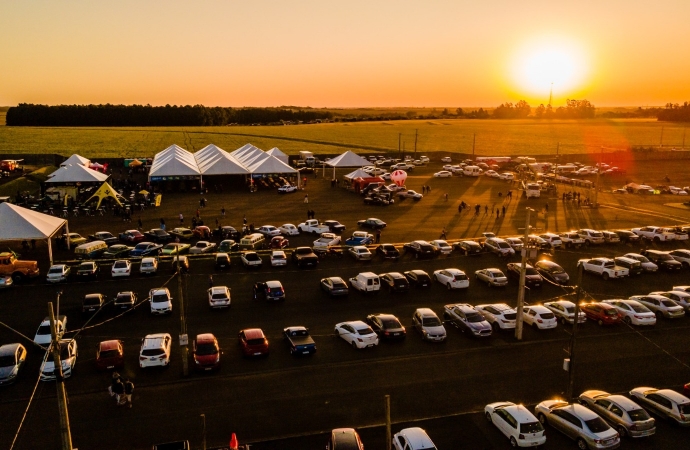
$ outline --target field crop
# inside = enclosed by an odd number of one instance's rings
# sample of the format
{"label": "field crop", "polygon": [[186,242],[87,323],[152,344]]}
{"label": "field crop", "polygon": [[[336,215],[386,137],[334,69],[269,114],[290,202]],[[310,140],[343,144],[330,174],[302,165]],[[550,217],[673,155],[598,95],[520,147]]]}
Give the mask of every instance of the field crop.
{"label": "field crop", "polygon": [[151,156],[174,143],[193,152],[213,143],[229,152],[249,142],[265,150],[276,147],[289,154],[296,154],[303,149],[319,154],[337,154],[349,149],[360,153],[397,154],[399,139],[401,148],[408,154],[414,150],[415,132],[417,132],[417,153],[432,152],[472,153],[473,141],[476,155],[526,155],[555,154],[557,147],[562,154],[598,153],[603,146],[608,151],[628,149],[633,146],[658,146],[663,137],[664,147],[682,147],[685,130],[682,125],[662,123],[649,119],[599,119],[583,121],[542,121],[528,119],[524,120],[426,120],[334,123],[292,126],[173,127],[128,128],[44,127],[0,127],[0,153],[56,153],[67,155],[78,153],[90,158],[103,157]]}

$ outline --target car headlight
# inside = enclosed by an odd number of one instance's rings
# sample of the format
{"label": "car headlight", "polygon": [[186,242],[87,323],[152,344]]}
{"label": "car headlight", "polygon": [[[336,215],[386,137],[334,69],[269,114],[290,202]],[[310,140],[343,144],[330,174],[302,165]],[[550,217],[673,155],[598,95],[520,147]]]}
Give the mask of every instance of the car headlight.
{"label": "car headlight", "polygon": [[12,379],[16,377],[18,373],[19,368],[17,367],[19,366],[15,366],[12,371],[8,374],[7,378],[10,379]]}

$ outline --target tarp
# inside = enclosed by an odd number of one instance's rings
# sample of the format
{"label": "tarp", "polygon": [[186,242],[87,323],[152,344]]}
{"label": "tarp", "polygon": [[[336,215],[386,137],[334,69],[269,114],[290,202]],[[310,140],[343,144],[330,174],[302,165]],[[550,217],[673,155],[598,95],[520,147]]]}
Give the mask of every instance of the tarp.
{"label": "tarp", "polygon": [[118,197],[122,198],[106,181],[99,188],[92,196],[87,199],[84,203],[87,203],[96,197],[98,200],[96,208],[99,208],[104,198],[110,197],[114,199],[119,206],[123,206]]}
{"label": "tarp", "polygon": [[90,160],[77,154],[73,154],[66,160],[62,163],[60,164],[61,166],[74,165],[88,166],[90,164]]}
{"label": "tarp", "polygon": [[61,167],[54,172],[50,178],[45,181],[45,183],[55,184],[56,183],[97,183],[106,181],[109,177],[108,175],[90,169],[82,165],[68,165]]}
{"label": "tarp", "polygon": [[274,156],[267,155],[267,157],[256,162],[248,167],[249,171],[253,174],[278,174],[291,173],[295,174],[299,172]]}
{"label": "tarp", "polygon": [[348,150],[344,153],[336,157],[331,159],[324,164],[335,168],[356,167],[362,167],[370,164],[370,162],[364,158],[358,155],[353,152]]}
{"label": "tarp", "polygon": [[344,178],[351,180],[357,178],[357,177],[366,178],[372,176],[361,169],[358,169],[344,176]]}
{"label": "tarp", "polygon": [[202,175],[233,175],[248,174],[249,172],[246,168],[229,153],[211,144],[193,154]]}
{"label": "tarp", "polygon": [[286,154],[276,147],[275,147],[265,152],[269,155],[273,156],[277,158],[286,164],[289,164],[289,158],[287,154]]}
{"label": "tarp", "polygon": [[149,180],[153,177],[182,176],[197,176],[201,174],[193,154],[174,144],[155,155],[153,161],[149,174]]}

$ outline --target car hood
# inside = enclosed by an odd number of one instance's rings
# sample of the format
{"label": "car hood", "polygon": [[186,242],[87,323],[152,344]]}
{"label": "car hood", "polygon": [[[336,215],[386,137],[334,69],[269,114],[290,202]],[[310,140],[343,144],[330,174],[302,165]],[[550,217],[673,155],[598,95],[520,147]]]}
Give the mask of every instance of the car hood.
{"label": "car hood", "polygon": [[466,322],[469,328],[470,328],[476,331],[480,331],[491,330],[491,326],[487,321],[483,321],[481,322]]}
{"label": "car hood", "polygon": [[444,327],[442,326],[424,326],[424,330],[433,335],[445,335],[446,331]]}

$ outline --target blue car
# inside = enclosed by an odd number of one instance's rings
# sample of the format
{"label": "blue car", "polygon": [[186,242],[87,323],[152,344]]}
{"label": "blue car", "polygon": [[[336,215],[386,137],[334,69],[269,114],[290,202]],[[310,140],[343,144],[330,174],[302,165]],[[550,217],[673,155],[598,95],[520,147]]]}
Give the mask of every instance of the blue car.
{"label": "blue car", "polygon": [[141,242],[134,247],[130,252],[130,257],[158,256],[162,251],[162,245],[149,242]]}
{"label": "blue car", "polygon": [[374,237],[373,235],[363,231],[355,231],[350,238],[345,241],[345,246],[355,246],[372,244],[374,241]]}

